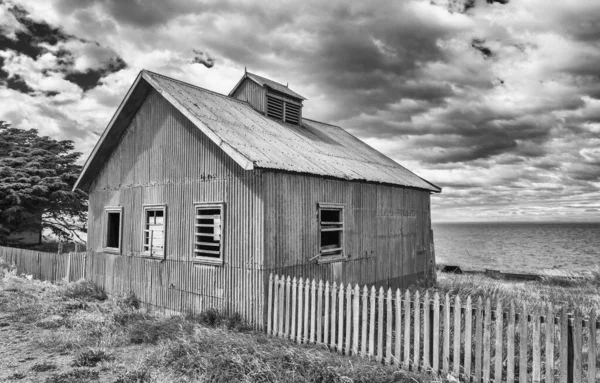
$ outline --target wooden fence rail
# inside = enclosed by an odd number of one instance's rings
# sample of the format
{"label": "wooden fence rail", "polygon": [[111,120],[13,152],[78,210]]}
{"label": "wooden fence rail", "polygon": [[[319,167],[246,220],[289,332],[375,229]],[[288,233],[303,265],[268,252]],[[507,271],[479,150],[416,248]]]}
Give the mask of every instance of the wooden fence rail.
{"label": "wooden fence rail", "polygon": [[382,288],[340,285],[273,275],[269,279],[267,331],[270,335],[287,338],[299,343],[322,344],[340,353],[373,358],[378,362],[401,365],[405,369],[422,370],[444,375],[450,374],[464,381],[482,382],[557,383],[599,383],[600,345],[597,335],[600,325],[594,312],[584,317],[578,308],[572,314],[564,307],[556,311],[550,303],[541,311],[529,309],[525,304],[519,305],[479,298],[474,303],[470,296],[463,301],[459,296],[441,295],[437,292],[386,291]]}

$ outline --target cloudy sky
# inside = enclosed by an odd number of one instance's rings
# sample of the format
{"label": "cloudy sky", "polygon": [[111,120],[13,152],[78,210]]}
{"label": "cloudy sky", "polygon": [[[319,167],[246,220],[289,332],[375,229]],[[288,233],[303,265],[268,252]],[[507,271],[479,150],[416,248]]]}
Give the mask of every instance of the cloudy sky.
{"label": "cloudy sky", "polygon": [[304,116],[340,125],[421,176],[443,187],[443,194],[433,196],[433,221],[600,221],[600,1],[496,0],[424,0],[351,2],[343,1],[283,1],[93,0],[0,0],[0,119],[20,128],[35,128],[57,139],[72,139],[86,158],[140,69],[144,68],[177,78],[223,93],[229,93],[245,69],[285,83],[306,98]]}

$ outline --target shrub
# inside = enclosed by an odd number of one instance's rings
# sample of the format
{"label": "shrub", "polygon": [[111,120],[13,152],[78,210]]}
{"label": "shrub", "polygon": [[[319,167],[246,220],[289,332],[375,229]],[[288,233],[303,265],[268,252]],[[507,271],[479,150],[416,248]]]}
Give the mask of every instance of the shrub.
{"label": "shrub", "polygon": [[54,374],[47,378],[45,382],[48,383],[63,383],[67,382],[72,383],[83,383],[95,380],[97,380],[99,373],[96,371],[81,369],[78,369],[63,373]]}
{"label": "shrub", "polygon": [[230,315],[225,314],[213,308],[201,312],[196,319],[190,313],[186,319],[192,320],[209,327],[222,327],[230,330],[234,330],[240,332],[250,331],[252,329],[247,324],[239,313],[234,313]]}
{"label": "shrub", "polygon": [[113,356],[100,349],[90,349],[82,352],[77,355],[72,365],[75,367],[95,367],[99,363],[103,361],[108,361],[113,359]]}
{"label": "shrub", "polygon": [[175,339],[180,334],[190,334],[194,332],[193,324],[178,317],[172,317],[167,319],[151,320],[136,322],[129,325],[129,337],[131,342],[135,344],[148,343],[154,344],[163,339]]}
{"label": "shrub", "polygon": [[130,291],[122,300],[123,305],[130,308],[136,309],[136,310],[140,308],[140,304],[141,302],[134,292]]}
{"label": "shrub", "polygon": [[147,369],[141,369],[139,370],[129,370],[122,374],[118,376],[114,383],[145,383],[150,381],[150,375]]}
{"label": "shrub", "polygon": [[31,371],[38,372],[43,372],[53,370],[55,370],[57,367],[54,363],[44,362],[36,364],[32,366]]}
{"label": "shrub", "polygon": [[86,301],[90,301],[94,300],[99,301],[103,301],[107,299],[106,293],[99,287],[89,280],[80,280],[73,283],[68,284],[65,289],[64,294],[67,298],[80,299]]}

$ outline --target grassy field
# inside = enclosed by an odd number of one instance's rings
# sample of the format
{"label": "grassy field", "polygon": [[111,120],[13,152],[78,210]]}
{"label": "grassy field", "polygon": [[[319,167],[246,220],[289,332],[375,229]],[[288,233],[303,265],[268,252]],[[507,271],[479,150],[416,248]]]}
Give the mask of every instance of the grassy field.
{"label": "grassy field", "polygon": [[600,314],[600,269],[597,268],[586,273],[577,273],[554,271],[545,272],[540,281],[525,281],[496,279],[480,274],[460,274],[438,273],[438,291],[442,294],[448,293],[466,298],[469,294],[475,300],[480,296],[484,298],[489,297],[494,301],[501,300],[507,305],[512,299],[516,302],[526,302],[531,309],[544,308],[550,301],[556,307],[566,306],[570,309],[580,308],[583,314],[588,314],[592,309]]}
{"label": "grassy field", "polygon": [[0,264],[0,381],[39,382],[113,382],[117,383],[150,382],[355,382],[443,382],[429,375],[403,372],[395,366],[386,366],[361,358],[341,356],[317,346],[302,346],[249,331],[238,316],[225,317],[214,311],[205,312],[196,318],[162,317],[141,309],[135,295],[109,300],[103,292],[87,281],[54,285],[18,276],[5,265]]}

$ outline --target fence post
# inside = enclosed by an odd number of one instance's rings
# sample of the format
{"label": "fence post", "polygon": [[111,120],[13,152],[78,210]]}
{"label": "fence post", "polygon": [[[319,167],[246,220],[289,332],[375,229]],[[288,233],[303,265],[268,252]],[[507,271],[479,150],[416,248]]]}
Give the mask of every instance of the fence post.
{"label": "fence post", "polygon": [[279,284],[278,282],[280,277],[276,274],[273,281],[273,326],[272,328],[274,336],[279,336],[278,331],[279,311]]}
{"label": "fence post", "polygon": [[490,353],[491,345],[491,319],[492,313],[491,306],[491,302],[490,298],[486,298],[485,312],[483,346],[483,382],[490,382],[491,351]]}
{"label": "fence post", "polygon": [[370,304],[369,327],[369,347],[368,351],[369,357],[373,357],[375,354],[374,343],[375,329],[376,307],[376,291],[375,286],[372,286],[370,296]]}
{"label": "fence post", "polygon": [[405,313],[404,320],[404,368],[409,371],[410,365],[410,355],[411,325],[411,298],[410,291],[406,289],[405,296],[404,309]]}
{"label": "fence post", "polygon": [[323,338],[322,336],[323,302],[323,283],[321,279],[318,284],[317,297],[317,326],[316,343],[321,343]]}
{"label": "fence post", "polygon": [[449,371],[450,337],[450,321],[451,317],[450,310],[450,297],[448,293],[445,295],[444,308],[444,326],[443,330],[444,334],[443,343],[443,373],[448,375]]}
{"label": "fence post", "polygon": [[337,283],[334,281],[331,292],[331,329],[330,344],[332,348],[335,348],[336,340],[335,342],[336,336],[336,330],[337,318],[336,316],[337,304],[336,300],[337,296]]}
{"label": "fence post", "polygon": [[482,370],[483,330],[483,301],[480,295],[477,302],[476,320],[475,337],[475,377],[474,381],[477,383],[481,382],[482,378]]}
{"label": "fence post", "polygon": [[470,381],[471,373],[472,346],[472,321],[473,317],[472,304],[472,299],[470,295],[466,299],[465,318],[465,343],[464,366],[464,371],[467,381]]}
{"label": "fence post", "polygon": [[567,324],[567,383],[574,383],[574,343],[573,336],[574,328],[572,319],[570,315],[568,315]]}
{"label": "fence post", "polygon": [[311,288],[311,301],[310,306],[311,304],[310,319],[310,343],[313,344],[315,343],[315,335],[316,325],[315,321],[316,311],[316,282],[314,278],[312,279]]}
{"label": "fence post", "polygon": [[288,275],[285,286],[285,334],[284,332],[285,338],[288,338],[290,334],[290,330],[291,314],[290,310],[291,292],[291,277]]}
{"label": "fence post", "polygon": [[325,289],[324,296],[325,294],[325,299],[324,326],[324,337],[323,343],[328,346],[329,340],[329,334],[330,330],[329,328],[330,320],[329,322],[330,302],[330,288],[329,281],[326,281],[325,285]]}
{"label": "fence post", "polygon": [[413,358],[415,371],[417,371],[419,367],[420,363],[420,321],[421,323],[420,314],[420,292],[417,290],[414,297],[414,309],[413,340]]}
{"label": "fence post", "polygon": [[304,294],[305,292],[304,301],[305,305],[304,316],[304,332],[303,336],[304,342],[305,344],[309,342],[309,324],[310,302],[310,281],[307,277],[305,280],[305,287]]}

